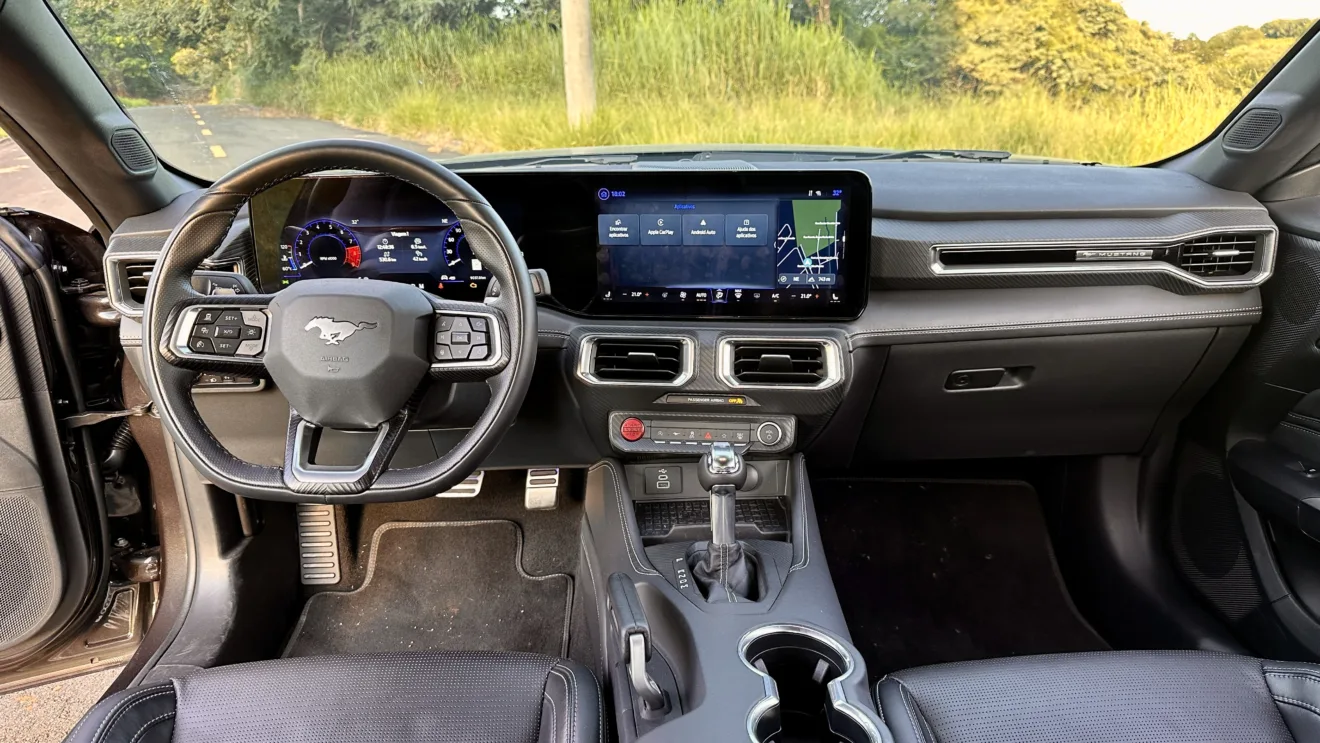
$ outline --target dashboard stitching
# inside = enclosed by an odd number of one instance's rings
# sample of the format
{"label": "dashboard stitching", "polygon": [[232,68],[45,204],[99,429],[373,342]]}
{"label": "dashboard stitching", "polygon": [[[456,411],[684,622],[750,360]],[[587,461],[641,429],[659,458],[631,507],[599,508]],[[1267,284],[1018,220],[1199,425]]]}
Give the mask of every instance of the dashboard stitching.
{"label": "dashboard stitching", "polygon": [[640,574],[647,575],[660,575],[656,571],[646,567],[634,553],[632,541],[632,532],[623,505],[621,491],[619,485],[619,477],[611,460],[605,460],[600,464],[596,465],[589,472],[604,466],[609,471],[611,484],[614,491],[618,515],[624,532],[625,544],[632,567]]}
{"label": "dashboard stitching", "polygon": [[1061,327],[1089,324],[1128,324],[1169,320],[1248,316],[1259,315],[1263,309],[1258,307],[1231,311],[1213,310],[1156,315],[1140,315],[1109,317],[1081,318],[1054,322],[994,324],[978,325],[940,325],[873,331],[866,331],[850,334],[849,338],[911,334],[927,334],[964,331],[984,331],[1006,329],[1021,329]]}

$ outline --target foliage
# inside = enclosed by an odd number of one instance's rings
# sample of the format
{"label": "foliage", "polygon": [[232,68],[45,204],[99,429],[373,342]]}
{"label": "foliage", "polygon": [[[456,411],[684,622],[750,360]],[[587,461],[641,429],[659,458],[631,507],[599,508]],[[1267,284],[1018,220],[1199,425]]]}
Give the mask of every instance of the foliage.
{"label": "foliage", "polygon": [[592,2],[598,109],[591,124],[575,131],[566,124],[557,0],[51,0],[120,99],[243,101],[286,113],[308,115],[417,139],[440,150],[465,152],[595,144],[702,142],[772,142],[899,147],[979,147],[1119,163],[1149,161],[1186,147],[1210,130],[1310,26],[1309,20],[1281,20],[1227,31],[1208,40],[1176,39],[1129,18],[1113,0],[830,0],[827,21],[821,0],[600,0]]}

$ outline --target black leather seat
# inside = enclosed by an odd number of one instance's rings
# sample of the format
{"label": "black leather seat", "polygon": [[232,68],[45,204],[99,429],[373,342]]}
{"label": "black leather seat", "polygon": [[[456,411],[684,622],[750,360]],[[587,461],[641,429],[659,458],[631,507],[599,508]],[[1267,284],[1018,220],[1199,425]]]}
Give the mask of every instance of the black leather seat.
{"label": "black leather seat", "polygon": [[435,652],[299,658],[234,665],[205,670],[170,682],[130,689],[113,695],[98,703],[70,734],[65,743],[394,743],[598,743],[604,739],[600,690],[590,670],[570,661],[525,653],[465,652]]}
{"label": "black leather seat", "polygon": [[1249,657],[1196,651],[1154,651],[1150,652],[1110,652],[1036,656],[936,665],[886,675],[876,686],[876,702],[897,743],[1218,743],[1312,743],[1320,740],[1320,665],[1263,661]]}

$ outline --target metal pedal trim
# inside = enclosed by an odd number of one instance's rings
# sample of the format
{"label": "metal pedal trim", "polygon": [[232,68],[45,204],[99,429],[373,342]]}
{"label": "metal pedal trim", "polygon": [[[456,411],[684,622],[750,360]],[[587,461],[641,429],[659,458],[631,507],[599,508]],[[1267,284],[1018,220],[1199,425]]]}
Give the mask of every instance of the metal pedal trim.
{"label": "metal pedal trim", "polygon": [[557,506],[557,497],[560,474],[559,468],[528,469],[525,485],[524,503],[526,510],[551,510]]}
{"label": "metal pedal trim", "polygon": [[449,490],[438,494],[434,497],[451,498],[465,498],[477,496],[481,491],[484,480],[484,471],[477,471]]}
{"label": "metal pedal trim", "polygon": [[298,534],[301,583],[305,585],[332,585],[341,581],[341,569],[335,509],[332,505],[300,503],[296,507]]}

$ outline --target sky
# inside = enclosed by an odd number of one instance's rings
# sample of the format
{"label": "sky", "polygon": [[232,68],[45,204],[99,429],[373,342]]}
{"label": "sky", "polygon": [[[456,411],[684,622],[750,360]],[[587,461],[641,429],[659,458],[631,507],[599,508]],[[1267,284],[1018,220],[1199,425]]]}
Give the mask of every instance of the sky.
{"label": "sky", "polygon": [[1270,20],[1320,17],[1320,0],[1118,0],[1125,8],[1129,17],[1148,22],[1155,29],[1172,33],[1181,38],[1193,33],[1204,40],[1231,27],[1242,25],[1257,27]]}

